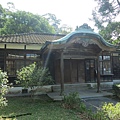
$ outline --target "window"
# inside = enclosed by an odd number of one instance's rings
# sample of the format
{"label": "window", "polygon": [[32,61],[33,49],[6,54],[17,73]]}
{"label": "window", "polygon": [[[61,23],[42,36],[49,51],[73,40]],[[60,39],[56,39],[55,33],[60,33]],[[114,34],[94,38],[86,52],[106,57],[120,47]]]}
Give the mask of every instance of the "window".
{"label": "window", "polygon": [[26,54],[26,59],[36,59],[37,58],[37,54]]}
{"label": "window", "polygon": [[16,71],[20,69],[25,66],[29,65],[39,60],[38,58],[39,56],[38,55],[34,53],[30,53],[29,51],[29,53],[25,53],[25,51],[11,52],[10,51],[7,53],[6,64],[6,70],[9,76],[16,76]]}
{"label": "window", "polygon": [[99,56],[100,66],[100,74],[111,74],[111,65],[110,56],[108,55],[102,55],[104,56]]}
{"label": "window", "polygon": [[25,55],[14,53],[9,53],[7,56],[8,59],[21,59],[22,58],[23,60],[24,56]]}

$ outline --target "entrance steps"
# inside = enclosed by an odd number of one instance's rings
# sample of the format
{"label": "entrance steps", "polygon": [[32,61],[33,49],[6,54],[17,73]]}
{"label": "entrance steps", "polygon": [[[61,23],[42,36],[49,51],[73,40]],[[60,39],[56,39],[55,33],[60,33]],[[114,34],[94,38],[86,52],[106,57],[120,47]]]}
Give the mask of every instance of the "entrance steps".
{"label": "entrance steps", "polygon": [[[86,90],[97,88],[97,83],[78,83],[74,84],[64,84],[64,90],[66,91],[68,91],[72,92],[73,91]],[[113,82],[103,82],[102,84],[101,82],[100,88],[101,90],[105,90],[112,89]],[[51,88],[53,92],[60,92],[61,90],[61,85],[60,84],[58,85],[54,85],[50,86],[53,88]]]}
{"label": "entrance steps", "polygon": [[[91,88],[89,87],[90,85],[86,83],[78,83],[76,84],[64,84],[64,90],[67,91],[76,91],[83,90]],[[61,85],[52,85],[52,91],[55,92],[60,92],[61,90]]]}

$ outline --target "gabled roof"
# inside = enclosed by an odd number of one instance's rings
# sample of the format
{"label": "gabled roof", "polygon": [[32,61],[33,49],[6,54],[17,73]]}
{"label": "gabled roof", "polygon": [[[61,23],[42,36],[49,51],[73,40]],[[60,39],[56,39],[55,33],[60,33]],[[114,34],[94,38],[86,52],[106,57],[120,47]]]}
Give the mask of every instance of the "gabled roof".
{"label": "gabled roof", "polygon": [[64,36],[66,35],[57,34],[53,34],[41,33],[24,33],[22,34],[16,34],[6,35],[0,36],[0,43],[14,43],[29,44],[42,44],[46,42],[47,41],[52,41],[58,39],[59,39]]}

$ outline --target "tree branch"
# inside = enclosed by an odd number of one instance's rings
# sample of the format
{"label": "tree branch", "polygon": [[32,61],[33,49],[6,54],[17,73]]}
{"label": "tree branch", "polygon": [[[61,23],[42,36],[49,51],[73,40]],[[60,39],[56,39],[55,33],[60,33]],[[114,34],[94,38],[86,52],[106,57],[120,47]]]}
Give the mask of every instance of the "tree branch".
{"label": "tree branch", "polygon": [[120,7],[120,1],[118,0],[117,1],[117,2]]}

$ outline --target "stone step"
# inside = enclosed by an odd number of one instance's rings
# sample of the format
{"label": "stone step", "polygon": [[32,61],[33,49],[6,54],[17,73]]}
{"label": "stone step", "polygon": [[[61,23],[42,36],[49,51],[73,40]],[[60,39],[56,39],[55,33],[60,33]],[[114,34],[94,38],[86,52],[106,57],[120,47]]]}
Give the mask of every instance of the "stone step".
{"label": "stone step", "polygon": [[[64,87],[65,91],[76,91],[88,89],[97,88],[97,83],[78,83],[74,84],[64,84]],[[103,90],[112,89],[113,82],[104,82],[100,84],[100,89]],[[51,88],[53,92],[59,92],[61,89],[61,85],[52,85],[52,88]]]}
{"label": "stone step", "polygon": [[[75,91],[73,90],[77,91],[75,90],[88,89],[89,88],[88,84],[65,84],[64,87],[65,91],[70,90],[71,91]],[[55,92],[59,92],[61,90],[61,86],[59,85],[53,85],[52,87],[52,91]]]}

